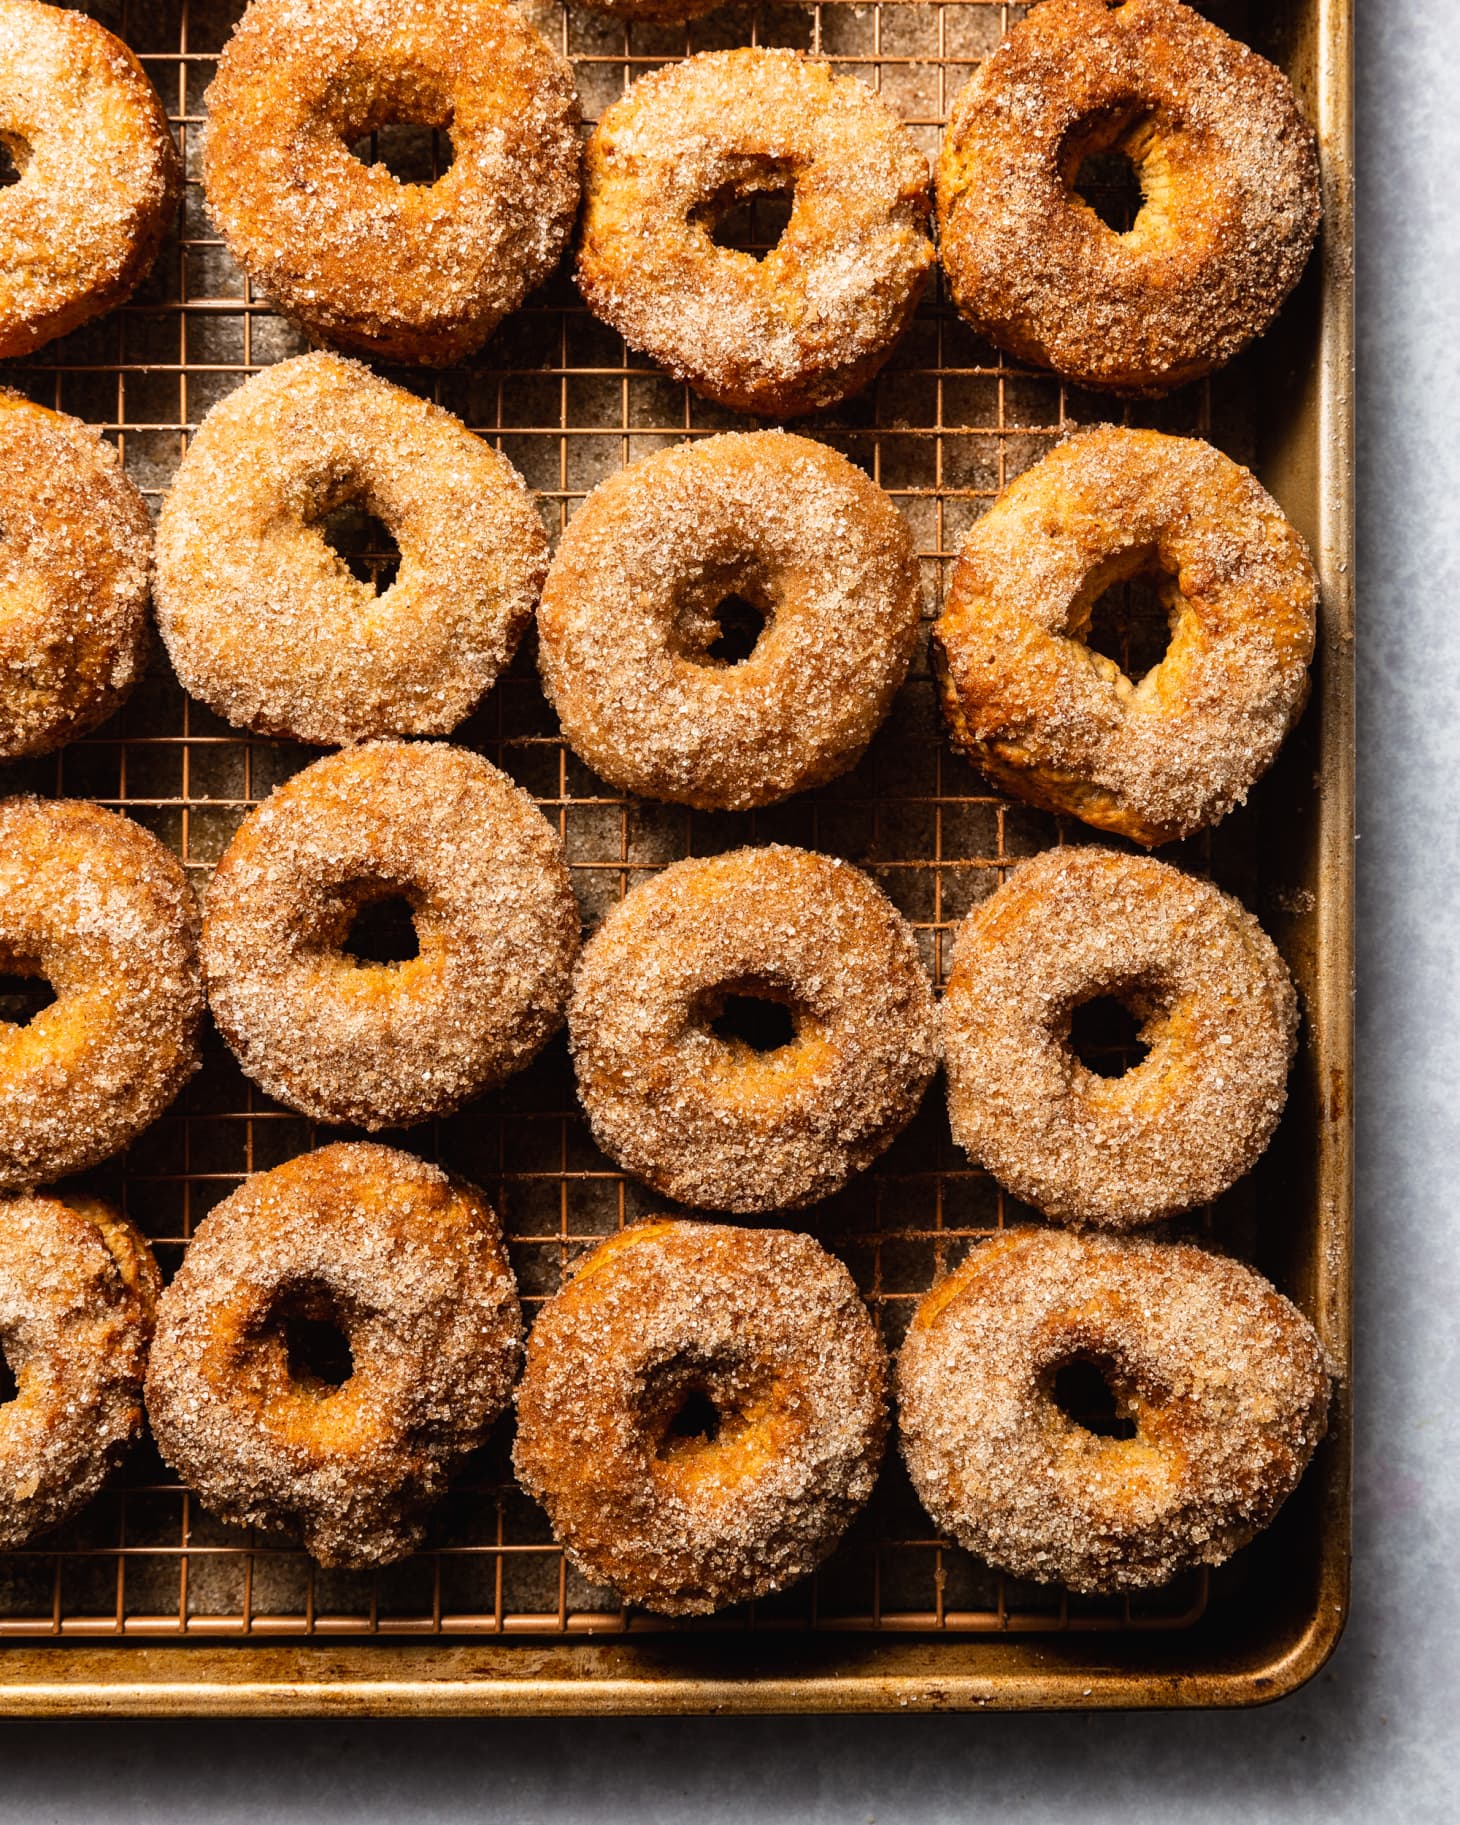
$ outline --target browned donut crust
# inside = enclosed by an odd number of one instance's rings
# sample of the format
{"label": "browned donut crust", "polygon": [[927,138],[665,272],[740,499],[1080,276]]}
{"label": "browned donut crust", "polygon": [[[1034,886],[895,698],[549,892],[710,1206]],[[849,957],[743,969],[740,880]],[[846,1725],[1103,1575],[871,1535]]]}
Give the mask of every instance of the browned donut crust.
{"label": "browned donut crust", "polygon": [[21,357],[121,303],[145,276],[161,246],[181,187],[181,170],[165,113],[150,81],[128,48],[99,24],[73,10],[24,0],[0,0],[0,141],[19,173],[20,180],[0,191],[0,358]]}
{"label": "browned donut crust", "polygon": [[125,475],[114,448],[83,423],[0,388],[0,760],[47,753],[95,727],[116,709],[134,685],[145,659],[151,528],[144,499]]}
{"label": "browned donut crust", "polygon": [[143,1377],[161,1282],[146,1240],[124,1219],[101,1202],[40,1195],[0,1195],[0,1352],[16,1383],[16,1394],[0,1406],[0,1549],[13,1549],[71,1516],[91,1498],[141,1430]]}
{"label": "browned donut crust", "polygon": [[[845,861],[780,844],[681,861],[638,885],[608,915],[583,952],[567,1013],[579,1094],[598,1144],[620,1165],[671,1199],[701,1208],[750,1213],[801,1206],[827,1197],[875,1159],[911,1120],[937,1065],[932,993],[911,929],[869,877]],[[714,1028],[732,996],[780,1003],[790,1011],[795,1037],[766,1052]]]}
{"label": "browned donut crust", "polygon": [[[235,258],[284,314],[325,340],[393,360],[446,364],[470,354],[553,268],[570,233],[579,195],[576,95],[568,63],[508,5],[490,0],[250,0],[208,88],[203,174],[208,203]],[[398,120],[450,131],[453,161],[433,185],[402,184],[383,163],[366,166],[350,154],[350,143]]]}
{"label": "browned donut crust", "polygon": [[[738,411],[783,418],[827,407],[860,390],[883,364],[912,316],[934,256],[928,233],[928,164],[900,119],[859,81],[787,49],[743,48],[703,53],[644,75],[602,118],[585,150],[585,202],[576,277],[590,309],[641,350],[709,398]],[[790,181],[796,191],[790,220],[778,243],[763,259],[711,241],[715,220],[729,205]]]}
{"label": "browned donut crust", "polygon": [[[1082,385],[1135,394],[1162,393],[1222,366],[1266,327],[1303,271],[1321,219],[1319,168],[1314,138],[1283,72],[1176,0],[1046,0],[1011,30],[956,98],[936,174],[941,260],[959,311],[996,344]],[[1114,149],[1124,153],[1136,168],[1145,200],[1129,233],[1117,233],[1073,189],[1084,158]]]}
{"label": "browned donut crust", "polygon": [[[539,661],[544,687],[573,749],[605,779],[624,790],[713,810],[762,806],[832,779],[856,763],[887,711],[913,657],[923,597],[916,555],[907,525],[885,494],[838,452],[782,431],[717,436],[652,454],[602,482],[571,520],[555,554],[539,613]],[[721,630],[714,611],[731,594],[761,610],[766,622],[749,657],[733,665],[710,656]]]}
{"label": "browned donut crust", "polygon": [[[448,412],[338,356],[318,352],[283,362],[255,376],[209,412],[180,466],[158,526],[156,597],[159,627],[183,686],[235,725],[312,743],[341,744],[379,735],[447,734],[472,711],[509,661],[531,617],[547,566],[547,538],[521,477],[508,461]],[[334,509],[352,501],[387,525],[401,550],[399,574],[385,592],[354,576],[326,541],[323,522]]]}
{"label": "browned donut crust", "polygon": [[[627,1601],[666,1615],[706,1613],[783,1588],[813,1570],[829,1553],[874,1486],[886,1435],[886,1364],[882,1347],[847,1269],[805,1234],[653,1220],[626,1230],[597,1248],[536,1318],[519,1393],[515,1469],[522,1483],[545,1507],[569,1558],[589,1579],[613,1586]],[[716,1415],[707,1435],[689,1416],[707,1402]]]}
{"label": "browned donut crust", "polygon": [[[1266,770],[1306,701],[1318,598],[1317,578],[1305,544],[1252,474],[1203,441],[1107,426],[1074,436],[1016,479],[968,534],[933,640],[944,711],[955,741],[1003,791],[1151,847],[1183,836],[1223,818]],[[1092,610],[1106,588],[1145,574],[1156,578],[1172,628],[1164,660],[1135,681],[1086,642]]]}
{"label": "browned donut crust", "polygon": [[84,802],[17,797],[0,801],[0,973],[46,978],[57,998],[23,1027],[0,1019],[0,1190],[34,1186],[82,1170],[121,1150],[162,1113],[196,1066],[203,998],[196,953],[197,909],[182,866],[158,840],[129,819]]}
{"label": "browned donut crust", "polygon": [[[1322,1344],[1304,1315],[1254,1270],[1194,1247],[1019,1228],[983,1244],[922,1301],[898,1358],[897,1387],[902,1450],[916,1490],[939,1529],[1007,1574],[1088,1592],[1128,1591],[1162,1584],[1192,1565],[1221,1563],[1268,1524],[1299,1481],[1325,1429],[1331,1383]],[[1055,1396],[1059,1369],[1078,1362],[1102,1369],[1134,1437],[1102,1436],[1068,1415]]]}
{"label": "browned donut crust", "polygon": [[[202,954],[213,1018],[244,1068],[270,1095],[319,1120],[375,1129],[404,1126],[450,1111],[527,1065],[561,1021],[579,934],[579,917],[559,837],[528,796],[481,756],[442,744],[378,743],[326,757],[295,775],[245,819],[214,872],[206,900]],[[362,906],[393,896],[406,897],[414,916],[419,954],[395,964],[363,964],[341,949]]]}
{"label": "browned donut crust", "polygon": [[[1125,1230],[1215,1199],[1258,1161],[1282,1113],[1298,1024],[1297,998],[1281,956],[1253,917],[1220,890],[1164,863],[1093,847],[1051,849],[1018,866],[1000,889],[971,913],[959,931],[940,1019],[954,1139],[1014,1194],[1060,1222]],[[1098,1076],[1081,1062],[1068,1043],[1073,1010],[1104,996],[1120,1001],[1138,1018],[1147,1057],[1119,1077]]]}
{"label": "browned donut crust", "polygon": [[[520,1356],[521,1321],[515,1286],[495,1214],[479,1190],[408,1154],[368,1142],[327,1146],[250,1179],[203,1219],[162,1302],[146,1386],[148,1415],[160,1453],[215,1514],[231,1524],[295,1530],[321,1564],[359,1567],[390,1562],[413,1550],[424,1534],[426,1511],[508,1403]],[[347,1340],[350,1365],[342,1383],[313,1371],[299,1332],[324,1325]]]}

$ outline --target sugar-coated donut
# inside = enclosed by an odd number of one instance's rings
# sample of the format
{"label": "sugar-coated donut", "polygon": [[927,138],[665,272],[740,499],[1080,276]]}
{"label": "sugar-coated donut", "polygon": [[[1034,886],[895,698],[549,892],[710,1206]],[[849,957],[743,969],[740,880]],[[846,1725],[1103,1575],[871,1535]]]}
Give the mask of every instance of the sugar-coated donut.
{"label": "sugar-coated donut", "polygon": [[[1193,1208],[1218,1196],[1257,1162],[1282,1114],[1298,1025],[1297,997],[1282,957],[1252,915],[1216,887],[1161,862],[1089,846],[1051,849],[1017,866],[1002,887],[971,912],[958,933],[940,1019],[954,1139],[1013,1194],[1063,1223],[1125,1229]],[[1079,1006],[1104,997],[1122,1002],[1141,1022],[1139,1037],[1149,1055],[1117,1078],[1086,1068],[1070,1046],[1070,1017]]]}
{"label": "sugar-coated donut", "polygon": [[125,475],[114,448],[80,420],[43,408],[10,391],[0,389],[0,760],[46,753],[93,729],[118,707],[139,677],[146,653],[151,526],[144,500]]}
{"label": "sugar-coated donut", "polygon": [[[668,1197],[701,1208],[758,1213],[807,1204],[830,1195],[885,1149],[914,1115],[937,1063],[932,992],[911,929],[868,876],[844,861],[778,844],[678,862],[635,887],[607,916],[582,955],[567,1014],[579,1093],[599,1145],[618,1163]],[[778,1003],[789,1011],[792,1037],[767,1051],[714,1028],[731,997]]]}
{"label": "sugar-coated donut", "polygon": [[[208,414],[180,466],[158,527],[156,592],[159,627],[183,686],[234,725],[320,744],[341,744],[377,736],[448,733],[471,712],[507,663],[532,616],[547,564],[547,538],[521,478],[509,462],[442,409],[340,357],[315,352],[260,372]],[[354,576],[326,542],[323,522],[331,511],[354,501],[384,522],[400,548],[400,571],[385,592]]]}
{"label": "sugar-coated donut", "polygon": [[45,978],[57,997],[23,1026],[0,1019],[0,1190],[37,1186],[95,1164],[126,1146],[165,1109],[197,1064],[203,996],[196,951],[197,910],[184,870],[170,852],[138,823],[88,803],[14,796],[0,801],[0,973]]}
{"label": "sugar-coated donut", "polygon": [[515,1467],[522,1484],[542,1502],[571,1561],[590,1579],[613,1586],[627,1601],[666,1615],[706,1613],[780,1589],[811,1571],[825,1558],[874,1486],[886,1434],[886,1369],[883,1349],[847,1269],[805,1234],[653,1220],[629,1229],[599,1246],[541,1311],[531,1333],[519,1395]]}
{"label": "sugar-coated donut", "polygon": [[153,86],[128,48],[97,22],[71,9],[24,0],[0,0],[0,142],[18,173],[19,180],[0,190],[0,358],[21,357],[123,302],[147,273],[163,241],[181,186],[181,168],[164,111]]}
{"label": "sugar-coated donut", "polygon": [[[1252,474],[1203,441],[1105,425],[1071,438],[1015,480],[969,532],[934,636],[934,655],[945,713],[955,740],[1002,790],[1149,846],[1185,836],[1226,816],[1267,768],[1306,701],[1319,587],[1305,543]],[[1087,643],[1092,608],[1110,585],[1149,573],[1156,576],[1171,626],[1171,643],[1161,662],[1137,680]]]}
{"label": "sugar-coated donut", "polygon": [[143,1377],[161,1282],[150,1248],[133,1226],[98,1200],[0,1194],[0,1353],[14,1380],[15,1394],[0,1405],[0,1549],[13,1549],[71,1516],[90,1499],[141,1430]]}
{"label": "sugar-coated donut", "polygon": [[[1002,1233],[978,1248],[921,1302],[898,1358],[897,1388],[902,1450],[917,1493],[940,1529],[1003,1572],[1084,1592],[1128,1591],[1162,1584],[1192,1565],[1221,1563],[1268,1524],[1301,1477],[1326,1427],[1330,1382],[1323,1345],[1304,1315],[1251,1268],[1191,1246],[1021,1228]],[[1059,1370],[1077,1363],[1102,1371],[1132,1436],[1102,1436],[1062,1409],[1054,1382]]]}
{"label": "sugar-coated donut", "polygon": [[[955,99],[936,175],[940,255],[956,306],[975,328],[1005,349],[1079,384],[1133,394],[1165,392],[1223,365],[1266,327],[1303,271],[1319,225],[1321,203],[1316,142],[1283,72],[1178,0],[1045,0],[1012,29]],[[1144,201],[1128,233],[1109,227],[1074,188],[1084,159],[1112,150],[1125,154],[1138,174]]]}
{"label": "sugar-coated donut", "polygon": [[[212,1013],[244,1070],[271,1095],[318,1120],[375,1129],[408,1125],[449,1111],[525,1066],[561,1022],[580,921],[559,837],[528,796],[483,757],[441,744],[377,743],[325,757],[292,777],[246,818],[217,866],[206,898],[202,954]],[[414,916],[418,955],[396,963],[361,963],[342,948],[361,907],[396,895],[407,900]]]}
{"label": "sugar-coated donut", "polygon": [[148,1415],[160,1453],[214,1513],[232,1524],[296,1530],[321,1564],[359,1567],[391,1562],[420,1543],[428,1509],[507,1404],[520,1358],[521,1321],[515,1286],[495,1214],[478,1190],[405,1153],[368,1142],[327,1146],[250,1179],[203,1218],[161,1303],[146,1387]]}
{"label": "sugar-coated donut", "polygon": [[[906,674],[916,643],[922,593],[912,535],[886,495],[838,452],[781,431],[719,436],[654,453],[602,482],[573,517],[554,555],[539,614],[539,661],[545,691],[573,748],[598,774],[620,789],[700,807],[739,809],[763,805],[834,778],[857,762]],[[765,617],[754,647],[738,664],[721,662],[712,651],[722,631],[714,611],[733,595]]]}
{"label": "sugar-coated donut", "polygon": [[[554,267],[570,232],[579,197],[578,105],[569,64],[518,13],[492,0],[252,0],[224,51],[208,93],[203,173],[208,203],[236,260],[282,312],[319,338],[391,360],[450,363],[471,353]],[[453,162],[433,184],[402,184],[384,163],[366,165],[351,154],[350,144],[380,127],[402,121],[449,131]]]}
{"label": "sugar-coated donut", "polygon": [[[913,314],[934,256],[928,233],[928,163],[899,118],[860,81],[788,49],[746,48],[701,53],[643,76],[602,117],[585,150],[585,200],[576,276],[589,308],[638,348],[709,398],[738,411],[785,418],[831,405],[862,388],[882,365]],[[776,246],[762,259],[711,240],[716,218],[735,202],[788,185],[795,187],[791,217]]]}

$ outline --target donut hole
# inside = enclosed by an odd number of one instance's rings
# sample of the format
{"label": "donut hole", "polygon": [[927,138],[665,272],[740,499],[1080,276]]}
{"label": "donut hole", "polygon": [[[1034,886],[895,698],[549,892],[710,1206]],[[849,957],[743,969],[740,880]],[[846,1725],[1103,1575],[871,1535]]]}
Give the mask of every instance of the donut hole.
{"label": "donut hole", "polygon": [[339,505],[326,514],[319,525],[326,544],[355,579],[372,586],[376,594],[384,593],[396,580],[401,559],[400,550],[389,528],[360,502],[352,501]]}
{"label": "donut hole", "polygon": [[387,120],[347,142],[351,155],[365,166],[382,166],[399,184],[427,189],[449,170],[454,160],[454,150],[449,131],[449,123],[439,124],[404,116]]}
{"label": "donut hole", "polygon": [[0,188],[5,188],[20,182],[31,154],[30,144],[16,135],[0,134]]}
{"label": "donut hole", "polygon": [[680,1356],[649,1371],[641,1395],[640,1416],[651,1457],[659,1464],[699,1474],[692,1461],[702,1453],[713,1452],[719,1462],[724,1450],[733,1450],[747,1423],[751,1392],[733,1366],[717,1359]]}
{"label": "donut hole", "polygon": [[1138,105],[1106,110],[1082,120],[1067,137],[1060,155],[1061,174],[1069,194],[1116,236],[1132,235],[1145,208],[1165,197],[1166,182],[1160,144],[1148,111]]}
{"label": "donut hole", "polygon": [[318,1395],[330,1393],[345,1385],[354,1374],[354,1362],[348,1331],[332,1291],[322,1283],[308,1283],[288,1289],[275,1301],[267,1326],[282,1338],[289,1377],[302,1391]]}
{"label": "donut hole", "polygon": [[692,1386],[684,1392],[682,1403],[671,1416],[665,1434],[665,1443],[672,1450],[680,1440],[702,1445],[712,1444],[718,1439],[721,1427],[721,1416],[706,1387]]}
{"label": "donut hole", "polygon": [[0,1023],[23,1027],[28,1025],[46,1008],[56,1003],[57,997],[53,987],[38,966],[11,959],[8,968],[0,962]]}
{"label": "donut hole", "polygon": [[420,947],[413,906],[404,895],[389,889],[366,895],[356,909],[340,949],[348,957],[363,966],[397,966],[419,957]]}
{"label": "donut hole", "polygon": [[744,982],[725,985],[702,996],[695,1009],[695,1021],[731,1048],[745,1048],[757,1055],[768,1056],[793,1045],[798,1036],[798,1011],[790,995],[777,984]]}
{"label": "donut hole", "polygon": [[759,262],[777,247],[789,223],[795,204],[795,167],[788,161],[771,161],[763,172],[723,187],[691,212],[691,220],[704,229],[715,248],[740,252]]}
{"label": "donut hole", "polygon": [[1101,1438],[1127,1440],[1134,1438],[1138,1430],[1129,1399],[1120,1392],[1118,1367],[1112,1359],[1089,1355],[1078,1355],[1056,1366],[1049,1378],[1049,1394],[1056,1408],[1074,1425]]}
{"label": "donut hole", "polygon": [[10,1364],[6,1351],[4,1338],[0,1335],[0,1408],[7,1405],[19,1398],[20,1389],[17,1378]]}
{"label": "donut hole", "polygon": [[704,650],[704,658],[729,666],[742,663],[751,656],[767,623],[767,612],[743,596],[732,593],[723,599],[714,610],[711,618],[719,625],[720,633]]}
{"label": "donut hole", "polygon": [[1067,620],[1067,634],[1112,663],[1128,683],[1135,687],[1164,662],[1186,605],[1174,576],[1166,569],[1155,547],[1144,547],[1118,554],[1088,576]]}
{"label": "donut hole", "polygon": [[1143,1022],[1139,1015],[1117,997],[1105,995],[1095,997],[1075,1007],[1071,1012],[1068,1041],[1071,1050],[1085,1069],[1102,1078],[1119,1078],[1142,1063],[1150,1050],[1141,1037]]}

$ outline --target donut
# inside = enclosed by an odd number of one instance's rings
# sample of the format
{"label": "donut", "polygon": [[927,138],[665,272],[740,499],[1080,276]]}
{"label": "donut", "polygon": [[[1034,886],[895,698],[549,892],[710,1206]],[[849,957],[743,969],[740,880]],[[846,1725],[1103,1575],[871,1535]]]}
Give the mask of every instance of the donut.
{"label": "donut", "polygon": [[803,1233],[660,1220],[635,1225],[595,1248],[560,1292],[544,1304],[530,1334],[519,1396],[514,1466],[522,1485],[543,1504],[570,1561],[592,1581],[610,1585],[632,1604],[666,1615],[704,1614],[784,1588],[821,1564],[872,1491],[885,1442],[887,1373],[883,1348],[846,1268]]}
{"label": "donut", "polygon": [[[233,725],[320,745],[339,745],[378,736],[449,733],[473,710],[507,664],[532,616],[547,565],[547,539],[531,499],[512,465],[447,412],[339,357],[319,352],[286,361],[257,375],[211,411],[189,446],[159,520],[155,603],[160,630],[183,686]],[[327,543],[323,523],[331,512],[353,502],[380,518],[400,547],[400,572],[386,590],[355,577]]]}
{"label": "donut", "polygon": [[515,1285],[494,1212],[479,1190],[406,1153],[369,1142],[329,1145],[249,1179],[203,1218],[161,1303],[146,1385],[147,1412],[160,1454],[218,1517],[232,1525],[291,1530],[323,1566],[358,1567],[388,1563],[411,1551],[424,1536],[426,1512],[508,1403],[520,1356],[521,1321]]}
{"label": "donut", "polygon": [[[1254,918],[1219,889],[1164,863],[1091,846],[1050,849],[1017,866],[1002,887],[969,914],[958,934],[940,1016],[953,1138],[1013,1194],[1061,1223],[1124,1230],[1197,1207],[1217,1197],[1257,1163],[1282,1113],[1298,1025],[1297,997],[1282,957]],[[1116,1000],[1137,1019],[1147,1056],[1118,1077],[1101,1076],[1083,1064],[1070,1043],[1074,1010],[1101,997]]]}
{"label": "donut", "polygon": [[[1221,1564],[1269,1523],[1298,1482],[1325,1430],[1331,1382],[1322,1343],[1303,1314],[1253,1269],[1192,1246],[1025,1228],[1004,1231],[978,1248],[920,1303],[898,1357],[897,1392],[902,1452],[917,1493],[939,1529],[1004,1573],[1090,1594],[1160,1586],[1190,1566]],[[1064,1409],[1056,1377],[1075,1364],[1101,1372],[1113,1395],[1118,1422],[1104,1433]]]}
{"label": "donut", "polygon": [[[203,967],[213,1018],[247,1074],[271,1096],[315,1119],[373,1130],[410,1125],[448,1112],[527,1065],[561,1021],[579,935],[579,918],[559,837],[528,796],[481,756],[441,744],[374,743],[324,758],[293,776],[245,818],[215,870],[206,898],[202,942]],[[362,908],[399,897],[412,909],[418,953],[397,963],[361,963],[343,947]]]}
{"label": "donut", "polygon": [[[1136,395],[1165,393],[1223,365],[1266,328],[1304,269],[1321,219],[1319,168],[1314,136],[1282,71],[1177,0],[1043,0],[1006,36],[955,99],[937,168],[936,191],[941,260],[956,307],[973,327],[1000,347],[1080,385]],[[1085,158],[1122,153],[1134,168],[1144,197],[1134,223],[1124,234],[1109,226],[1074,188]]]}
{"label": "donut", "polygon": [[125,1147],[165,1109],[196,1066],[203,997],[196,952],[197,907],[182,867],[154,836],[127,818],[84,802],[21,797],[0,799],[0,974],[44,978],[56,997],[24,1025],[0,1018],[0,1191],[32,1187],[93,1166]]}
{"label": "donut", "polygon": [[[716,436],[649,455],[599,485],[573,517],[555,552],[539,613],[539,661],[544,689],[576,754],[619,790],[711,809],[742,809],[767,804],[841,775],[859,759],[905,677],[916,643],[923,594],[909,528],[883,492],[840,454],[782,431]],[[748,657],[731,664],[715,655],[722,631],[715,612],[729,596],[765,618]]]}
{"label": "donut", "polygon": [[[556,265],[571,229],[579,198],[578,105],[569,64],[508,5],[480,0],[251,0],[225,49],[208,92],[202,171],[208,205],[235,259],[278,309],[314,337],[389,360],[445,365],[468,356]],[[450,132],[451,165],[431,184],[401,183],[384,163],[365,164],[351,154],[351,142],[398,121]]]}
{"label": "donut", "polygon": [[[935,670],[952,739],[1002,790],[1149,847],[1181,838],[1226,816],[1267,768],[1306,701],[1319,585],[1305,543],[1252,474],[1203,441],[1105,425],[1070,438],[1014,481],[967,536],[933,640]],[[1172,629],[1166,657],[1136,680],[1088,643],[1093,608],[1106,588],[1140,577],[1155,580]]]}
{"label": "donut", "polygon": [[[914,1115],[937,1064],[934,1003],[912,931],[870,878],[844,861],[781,844],[680,861],[641,883],[610,911],[580,958],[567,1013],[579,1094],[598,1145],[623,1168],[679,1203],[743,1214],[811,1204],[831,1194],[884,1150]],[[734,1031],[734,1015],[745,1001],[779,1007],[786,1032],[765,1046]]]}
{"label": "donut", "polygon": [[139,677],[145,660],[151,529],[145,502],[124,473],[114,448],[82,422],[0,388],[0,760],[44,754],[95,728],[121,704]]}
{"label": "donut", "polygon": [[147,1243],[131,1225],[100,1201],[0,1194],[0,1359],[8,1367],[16,1389],[0,1406],[0,1550],[14,1549],[77,1512],[97,1491],[141,1430],[143,1377],[161,1279]]}
{"label": "donut", "polygon": [[0,0],[0,142],[19,178],[0,191],[0,358],[22,357],[126,300],[150,269],[170,223],[183,178],[164,110],[150,81],[125,45],[99,24],[73,10],[29,0]]}
{"label": "donut", "polygon": [[[859,81],[789,49],[744,48],[703,53],[645,74],[604,114],[585,149],[585,195],[576,277],[589,309],[637,348],[711,400],[737,411],[781,418],[825,408],[860,390],[884,363],[912,317],[931,265],[927,162],[898,116]],[[794,186],[791,218],[775,247],[762,258],[712,241],[715,223],[735,202]]]}

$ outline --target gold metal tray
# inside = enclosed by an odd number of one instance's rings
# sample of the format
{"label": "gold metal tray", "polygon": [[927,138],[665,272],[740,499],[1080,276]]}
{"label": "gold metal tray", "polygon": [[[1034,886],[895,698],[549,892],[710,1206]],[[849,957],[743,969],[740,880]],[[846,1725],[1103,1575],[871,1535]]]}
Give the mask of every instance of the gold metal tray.
{"label": "gold metal tray", "polygon": [[[373,1577],[321,1572],[291,1543],[220,1527],[142,1446],[112,1489],[62,1531],[0,1559],[0,1710],[18,1713],[775,1711],[1251,1704],[1290,1691],[1320,1667],[1341,1632],[1348,1595],[1349,1400],[1345,1375],[1320,1455],[1274,1528],[1225,1568],[1141,1600],[1084,1601],[1002,1579],[937,1539],[893,1460],[868,1511],[820,1574],[774,1600],[680,1627],[627,1611],[566,1568],[537,1510],[512,1487],[499,1437],[462,1478],[418,1557]],[[1273,332],[1220,378],[1124,416],[1211,438],[1256,467],[1315,549],[1325,593],[1314,700],[1272,774],[1216,836],[1176,855],[1238,890],[1280,942],[1302,987],[1308,1014],[1287,1117],[1263,1167],[1196,1225],[1261,1266],[1311,1313],[1340,1366],[1349,1348],[1352,822],[1350,0],[1219,1],[1203,9],[1277,58],[1296,82],[1321,130],[1328,205],[1321,251]],[[862,766],[830,788],[752,816],[699,815],[613,795],[562,746],[527,652],[460,735],[531,789],[562,832],[588,924],[645,872],[685,854],[780,838],[845,855],[872,871],[912,921],[940,980],[957,920],[1015,858],[1059,840],[1058,822],[1000,798],[947,748],[923,661]],[[191,178],[176,237],[133,302],[0,378],[105,428],[154,506],[206,410],[252,371],[302,346],[251,294],[214,235],[196,178],[202,95],[241,0],[115,0],[88,8],[136,49],[172,113]],[[913,523],[933,612],[969,521],[1071,424],[1122,416],[1122,407],[1007,363],[968,331],[934,289],[889,371],[843,410],[799,427],[842,448],[887,487]],[[740,423],[656,372],[589,316],[560,273],[463,369],[396,375],[458,412],[524,470],[553,532],[603,474],[667,442]],[[694,49],[759,41],[815,49],[883,91],[931,154],[952,95],[1024,6],[995,1],[732,7],[685,27],[643,27],[545,3],[534,14],[573,57],[588,119],[646,68]],[[313,753],[238,733],[184,697],[160,655],[128,708],[94,736],[41,763],[0,768],[0,787],[89,797],[134,815],[176,848],[200,885],[245,811]],[[532,1070],[462,1116],[394,1138],[482,1182],[503,1214],[529,1314],[584,1248],[648,1206],[590,1142],[560,1040]],[[847,1194],[798,1218],[848,1261],[894,1348],[918,1297],[982,1235],[1022,1213],[952,1147],[939,1084],[910,1132]],[[243,1177],[315,1144],[313,1127],[253,1091],[210,1035],[204,1069],[168,1116],[90,1184],[124,1201],[171,1270],[196,1222]],[[387,156],[431,158],[405,134]]]}

